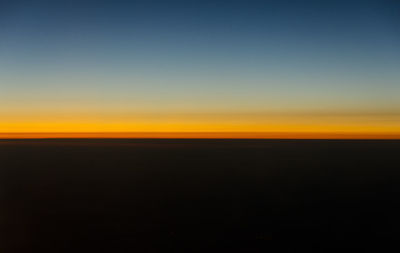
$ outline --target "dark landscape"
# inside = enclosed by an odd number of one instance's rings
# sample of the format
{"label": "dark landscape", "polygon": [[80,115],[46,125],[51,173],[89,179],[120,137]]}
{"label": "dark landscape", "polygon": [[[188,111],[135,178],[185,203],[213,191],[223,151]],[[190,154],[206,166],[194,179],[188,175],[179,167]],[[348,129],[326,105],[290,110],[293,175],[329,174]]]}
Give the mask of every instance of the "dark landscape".
{"label": "dark landscape", "polygon": [[399,239],[400,165],[399,161],[400,141],[381,140],[260,140],[118,139],[35,139],[31,140],[0,140],[1,189],[0,216],[2,253],[65,252],[299,252],[303,249],[316,252],[337,252],[342,249],[366,250],[371,249],[379,251],[385,247],[394,246]]}

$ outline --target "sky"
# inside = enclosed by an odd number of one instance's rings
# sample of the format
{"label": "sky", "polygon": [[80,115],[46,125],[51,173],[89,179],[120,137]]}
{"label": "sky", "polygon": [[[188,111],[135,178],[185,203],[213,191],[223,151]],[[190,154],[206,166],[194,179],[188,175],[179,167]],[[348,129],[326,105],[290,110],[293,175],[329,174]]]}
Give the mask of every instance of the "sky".
{"label": "sky", "polygon": [[174,133],[186,136],[219,136],[292,137],[371,136],[400,138],[400,2],[396,0],[341,0],[311,1],[279,0],[273,1],[231,0],[142,1],[102,0],[36,1],[0,0],[0,136],[53,133],[111,133],[115,135],[145,133]]}

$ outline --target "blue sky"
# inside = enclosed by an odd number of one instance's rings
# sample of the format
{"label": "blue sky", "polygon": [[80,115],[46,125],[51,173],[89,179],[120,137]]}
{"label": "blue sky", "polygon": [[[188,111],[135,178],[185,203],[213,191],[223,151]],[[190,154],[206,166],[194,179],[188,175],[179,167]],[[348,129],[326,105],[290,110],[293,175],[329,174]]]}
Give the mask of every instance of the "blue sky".
{"label": "blue sky", "polygon": [[360,1],[180,1],[1,1],[0,10],[0,99],[1,111],[35,113],[71,108],[71,115],[83,108],[97,113],[105,111],[124,111],[164,113],[253,113],[306,112],[346,113],[351,112],[400,115],[400,3],[395,1],[364,0]]}

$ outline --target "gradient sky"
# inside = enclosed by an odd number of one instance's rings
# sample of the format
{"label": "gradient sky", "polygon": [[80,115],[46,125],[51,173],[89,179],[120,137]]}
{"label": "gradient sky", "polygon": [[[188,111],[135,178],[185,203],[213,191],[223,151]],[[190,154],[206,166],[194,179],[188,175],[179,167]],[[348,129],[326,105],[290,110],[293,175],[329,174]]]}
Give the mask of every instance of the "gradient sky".
{"label": "gradient sky", "polygon": [[147,1],[84,1],[24,1],[0,1],[0,133],[37,132],[235,132],[258,133],[321,133],[376,134],[400,136],[400,0],[277,1],[225,0]]}

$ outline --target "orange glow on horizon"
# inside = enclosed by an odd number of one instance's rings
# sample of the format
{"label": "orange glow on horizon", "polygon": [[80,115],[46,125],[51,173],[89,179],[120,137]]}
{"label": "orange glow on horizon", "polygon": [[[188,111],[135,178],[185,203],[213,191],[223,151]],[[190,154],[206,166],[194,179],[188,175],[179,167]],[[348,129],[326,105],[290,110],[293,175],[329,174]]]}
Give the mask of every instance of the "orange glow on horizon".
{"label": "orange glow on horizon", "polygon": [[383,114],[351,113],[292,113],[286,114],[282,113],[248,114],[214,114],[210,113],[200,114],[177,114],[169,113],[133,115],[126,117],[122,117],[110,115],[103,115],[96,117],[92,115],[76,116],[72,114],[65,118],[52,115],[29,114],[28,117],[16,114],[12,117],[5,115],[0,122],[0,138],[6,139],[15,138],[238,138],[261,139],[400,139],[400,118],[397,113]]}
{"label": "orange glow on horizon", "polygon": [[285,132],[88,132],[84,133],[80,132],[63,132],[65,133],[57,132],[50,133],[40,132],[32,133],[24,132],[19,133],[0,133],[0,139],[35,139],[58,138],[139,138],[143,138],[156,139],[160,138],[181,139],[387,139],[400,140],[400,133],[345,133],[335,132],[327,133]]}

